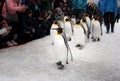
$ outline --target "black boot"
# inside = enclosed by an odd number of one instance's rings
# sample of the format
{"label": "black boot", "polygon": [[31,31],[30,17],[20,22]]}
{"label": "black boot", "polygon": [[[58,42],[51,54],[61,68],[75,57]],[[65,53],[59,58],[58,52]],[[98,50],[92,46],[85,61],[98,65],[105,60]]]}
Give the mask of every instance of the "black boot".
{"label": "black boot", "polygon": [[111,28],[111,33],[114,33],[114,25],[112,25]]}
{"label": "black boot", "polygon": [[109,32],[110,26],[108,26],[110,25],[106,26],[106,31],[107,29],[106,33],[109,34]]}

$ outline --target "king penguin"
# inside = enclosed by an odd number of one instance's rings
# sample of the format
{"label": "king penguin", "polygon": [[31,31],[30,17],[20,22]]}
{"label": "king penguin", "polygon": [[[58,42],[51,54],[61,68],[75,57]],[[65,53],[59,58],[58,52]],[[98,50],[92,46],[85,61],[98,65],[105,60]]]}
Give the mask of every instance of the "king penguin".
{"label": "king penguin", "polygon": [[67,18],[64,24],[65,24],[64,32],[65,32],[66,37],[67,41],[71,41],[72,34],[73,33],[72,28],[72,26],[70,20]]}
{"label": "king penguin", "polygon": [[91,27],[91,31],[93,39],[93,41],[100,41],[100,37],[102,34],[102,28],[99,21],[97,16],[95,16]]}
{"label": "king penguin", "polygon": [[72,25],[75,25],[76,23],[76,19],[74,15],[71,16],[71,21]]}
{"label": "king penguin", "polygon": [[81,20],[81,25],[85,31],[86,41],[87,43],[88,39],[88,28],[86,23],[86,19],[84,18],[82,19]]}
{"label": "king penguin", "polygon": [[55,36],[54,42],[54,46],[55,54],[57,59],[57,63],[56,63],[58,67],[58,69],[62,70],[63,68],[64,70],[64,66],[66,62],[67,54],[67,46],[66,46],[64,37],[62,35],[63,30],[64,29],[60,28],[55,29],[57,30],[57,32]]}
{"label": "king penguin", "polygon": [[76,23],[73,27],[74,28],[73,41],[76,47],[79,47],[77,48],[82,49],[84,47],[85,43],[85,35],[83,27],[80,25],[80,20],[78,19],[77,18]]}

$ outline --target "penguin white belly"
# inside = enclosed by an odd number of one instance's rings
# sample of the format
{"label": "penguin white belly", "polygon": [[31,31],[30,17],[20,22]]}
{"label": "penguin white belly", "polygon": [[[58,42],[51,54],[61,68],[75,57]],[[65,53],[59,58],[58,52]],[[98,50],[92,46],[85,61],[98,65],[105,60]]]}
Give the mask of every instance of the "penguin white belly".
{"label": "penguin white belly", "polygon": [[75,25],[76,23],[76,19],[75,18],[71,18],[72,25]]}
{"label": "penguin white belly", "polygon": [[85,36],[84,31],[82,27],[78,27],[80,28],[75,28],[74,31],[73,39],[76,46],[76,44],[84,45],[85,43]]}
{"label": "penguin white belly", "polygon": [[58,28],[58,26],[53,24],[50,31],[50,35],[52,43],[54,43],[54,39],[56,34],[57,34],[57,31],[52,29],[57,28]]}
{"label": "penguin white belly", "polygon": [[67,50],[64,40],[62,36],[56,36],[54,42],[54,47],[56,58],[60,61],[65,62],[66,60],[67,54]]}
{"label": "penguin white belly", "polygon": [[71,23],[69,22],[65,22],[65,32],[67,40],[71,39],[72,35],[72,30]]}

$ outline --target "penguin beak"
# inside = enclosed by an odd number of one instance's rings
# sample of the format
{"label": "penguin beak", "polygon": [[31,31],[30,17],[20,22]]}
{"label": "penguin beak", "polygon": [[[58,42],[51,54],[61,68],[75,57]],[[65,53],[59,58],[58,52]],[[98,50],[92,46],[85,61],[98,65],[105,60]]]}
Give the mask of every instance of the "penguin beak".
{"label": "penguin beak", "polygon": [[58,30],[58,28],[52,28],[52,30]]}

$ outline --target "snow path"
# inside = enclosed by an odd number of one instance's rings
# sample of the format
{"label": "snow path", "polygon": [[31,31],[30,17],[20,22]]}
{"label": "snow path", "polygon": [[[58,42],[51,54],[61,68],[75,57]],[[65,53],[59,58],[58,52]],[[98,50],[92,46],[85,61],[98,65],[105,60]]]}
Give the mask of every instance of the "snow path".
{"label": "snow path", "polygon": [[0,50],[0,81],[120,81],[120,35],[120,22],[115,24],[115,33],[106,34],[105,31],[105,27],[103,27],[104,31],[103,32],[104,35],[101,37],[101,41],[99,42],[94,42],[90,41],[86,44],[84,49],[80,50],[80,49],[75,48],[71,42],[69,42],[73,54],[74,60],[73,62],[70,61],[68,65],[67,64],[64,70],[58,70],[56,65],[55,64],[56,61],[54,53],[50,40],[49,36],[36,40],[35,40],[24,45],[18,46]]}

